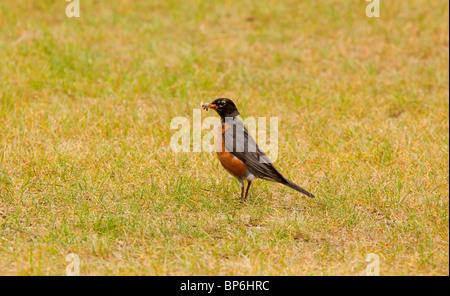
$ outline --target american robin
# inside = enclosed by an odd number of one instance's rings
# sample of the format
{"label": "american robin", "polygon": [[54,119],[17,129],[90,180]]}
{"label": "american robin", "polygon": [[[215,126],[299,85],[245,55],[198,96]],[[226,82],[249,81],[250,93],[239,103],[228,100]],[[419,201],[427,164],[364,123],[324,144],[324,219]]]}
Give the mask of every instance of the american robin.
{"label": "american robin", "polygon": [[[251,183],[257,178],[280,183],[289,187],[309,197],[314,197],[314,195],[285,178],[274,166],[268,157],[258,146],[245,127],[241,119],[237,117],[240,114],[232,100],[225,98],[219,98],[210,103],[202,105],[202,108],[208,111],[208,109],[214,109],[221,118],[221,125],[219,131],[221,134],[220,140],[221,144],[216,151],[220,162],[225,169],[238,180],[241,188],[241,200],[246,200]],[[245,187],[244,180],[248,181],[248,185],[244,195],[244,191]]]}

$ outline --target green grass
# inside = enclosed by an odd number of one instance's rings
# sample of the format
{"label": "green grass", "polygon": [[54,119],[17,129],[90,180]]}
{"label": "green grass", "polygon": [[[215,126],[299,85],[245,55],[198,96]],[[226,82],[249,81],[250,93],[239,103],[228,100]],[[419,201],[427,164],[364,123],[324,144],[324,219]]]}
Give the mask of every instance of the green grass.
{"label": "green grass", "polygon": [[[65,16],[66,1],[17,1],[0,2],[0,275],[65,275],[67,253],[79,254],[83,275],[365,275],[367,254],[374,253],[380,256],[380,275],[449,275],[449,53],[448,0],[381,1],[381,18],[366,18],[364,1],[268,1],[81,1],[81,19],[70,19]],[[287,187],[263,181],[253,183],[248,204],[240,205],[238,182],[224,172],[213,153],[173,153],[170,149],[170,121],[177,116],[192,117],[192,109],[215,96],[234,99],[243,117],[279,117],[279,151],[276,166],[288,177],[319,197],[307,199]]]}

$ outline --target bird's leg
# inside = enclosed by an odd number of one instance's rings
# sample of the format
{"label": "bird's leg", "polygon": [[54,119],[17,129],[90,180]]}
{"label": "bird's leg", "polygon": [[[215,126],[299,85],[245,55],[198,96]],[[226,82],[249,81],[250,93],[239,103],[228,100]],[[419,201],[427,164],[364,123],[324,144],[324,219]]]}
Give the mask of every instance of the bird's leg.
{"label": "bird's leg", "polygon": [[248,185],[246,191],[244,199],[245,201],[247,198],[247,197],[251,183],[251,181],[248,181]]}
{"label": "bird's leg", "polygon": [[241,200],[244,200],[244,192],[245,184],[243,180],[239,178],[238,179],[241,190]]}

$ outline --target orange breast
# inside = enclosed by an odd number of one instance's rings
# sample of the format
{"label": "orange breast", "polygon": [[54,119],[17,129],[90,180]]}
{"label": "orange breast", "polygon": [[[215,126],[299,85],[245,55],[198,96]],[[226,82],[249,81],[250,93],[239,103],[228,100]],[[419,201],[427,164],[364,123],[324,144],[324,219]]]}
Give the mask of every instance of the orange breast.
{"label": "orange breast", "polygon": [[221,133],[220,137],[222,140],[221,147],[217,147],[216,153],[223,167],[231,174],[237,177],[242,177],[246,175],[247,170],[247,166],[230,152],[226,151],[225,146],[225,140],[223,136],[224,132],[230,127],[226,124],[222,124],[221,128],[219,128],[219,132]]}

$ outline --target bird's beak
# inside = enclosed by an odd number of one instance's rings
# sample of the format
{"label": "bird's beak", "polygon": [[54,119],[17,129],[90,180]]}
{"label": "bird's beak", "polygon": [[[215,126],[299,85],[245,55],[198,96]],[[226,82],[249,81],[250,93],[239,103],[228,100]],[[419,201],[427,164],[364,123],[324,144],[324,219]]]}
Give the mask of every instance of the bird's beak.
{"label": "bird's beak", "polygon": [[217,110],[218,106],[214,104],[208,103],[202,105],[202,109],[206,110],[207,112],[210,108],[213,109]]}

